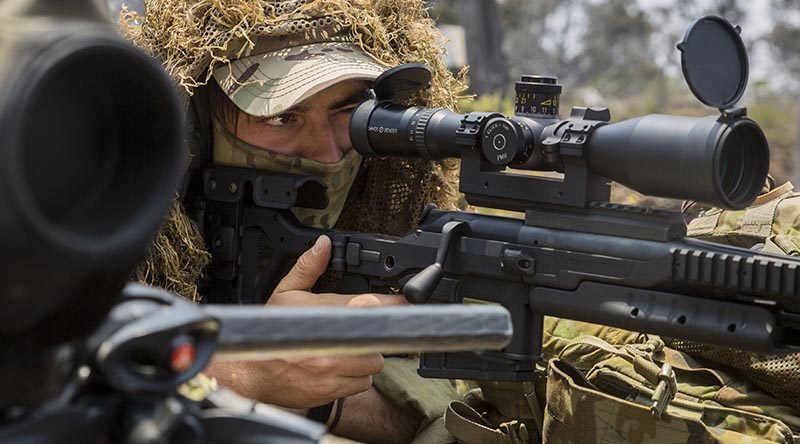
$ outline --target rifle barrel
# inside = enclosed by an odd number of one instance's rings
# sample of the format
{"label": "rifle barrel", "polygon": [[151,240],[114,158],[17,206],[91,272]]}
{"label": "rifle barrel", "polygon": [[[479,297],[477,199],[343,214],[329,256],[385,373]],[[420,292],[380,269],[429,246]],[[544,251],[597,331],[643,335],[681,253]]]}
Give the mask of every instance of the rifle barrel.
{"label": "rifle barrel", "polygon": [[512,335],[511,319],[507,310],[497,305],[449,305],[363,308],[329,307],[273,307],[263,310],[254,310],[250,307],[217,305],[206,305],[204,311],[221,322],[215,357],[226,359],[259,359],[290,355],[389,353],[405,353],[427,351],[500,350],[508,344]]}

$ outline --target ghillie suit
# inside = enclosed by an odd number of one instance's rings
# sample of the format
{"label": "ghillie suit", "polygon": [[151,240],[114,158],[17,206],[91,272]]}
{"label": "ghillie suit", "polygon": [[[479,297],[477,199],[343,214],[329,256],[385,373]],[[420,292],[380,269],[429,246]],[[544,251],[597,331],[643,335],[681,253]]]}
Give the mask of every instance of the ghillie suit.
{"label": "ghillie suit", "polygon": [[[231,62],[256,53],[263,38],[303,39],[326,33],[342,35],[386,68],[410,62],[425,62],[433,72],[431,87],[413,100],[424,106],[454,109],[458,95],[465,87],[463,75],[454,77],[444,65],[442,38],[420,0],[303,0],[281,1],[245,0],[147,0],[145,16],[123,9],[120,26],[131,41],[163,62],[165,68],[185,94],[190,123],[188,129],[192,171],[212,161],[207,147],[212,143],[212,123],[209,118],[209,89],[214,87],[215,69],[227,66],[232,74]],[[453,161],[439,162],[425,160],[368,158],[363,160],[335,227],[350,230],[396,234],[407,232],[416,225],[424,204],[433,203],[442,208],[454,209],[457,199],[457,163]],[[208,258],[197,230],[176,230],[175,223],[183,225],[187,219],[186,212],[177,203],[151,252],[151,258],[137,270],[136,276],[148,283],[159,285],[193,299],[198,298],[195,282]],[[420,423],[418,442],[450,442],[441,421],[447,402],[457,396],[449,381],[420,379],[416,374],[414,359],[388,358],[383,372],[374,378],[374,386],[399,409],[414,410],[425,419]],[[184,194],[192,194],[190,179],[184,186]],[[246,86],[238,77],[226,80]],[[202,261],[187,252],[201,253]],[[183,273],[188,268],[198,273]]]}
{"label": "ghillie suit", "polygon": [[181,296],[194,302],[199,302],[198,282],[201,278],[203,271],[209,262],[211,256],[206,250],[202,236],[194,222],[186,214],[180,202],[175,200],[159,232],[153,240],[148,252],[148,258],[135,269],[132,278],[136,281],[158,286]]}

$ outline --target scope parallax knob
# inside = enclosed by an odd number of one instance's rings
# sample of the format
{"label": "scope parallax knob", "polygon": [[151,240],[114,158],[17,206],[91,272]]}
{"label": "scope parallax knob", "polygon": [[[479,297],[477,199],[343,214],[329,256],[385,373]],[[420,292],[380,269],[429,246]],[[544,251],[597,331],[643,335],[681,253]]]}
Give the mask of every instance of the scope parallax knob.
{"label": "scope parallax knob", "polygon": [[524,149],[525,139],[521,129],[518,124],[504,117],[496,117],[487,122],[482,135],[481,146],[482,153],[487,161],[495,165],[505,166],[512,162],[516,157],[518,153]]}

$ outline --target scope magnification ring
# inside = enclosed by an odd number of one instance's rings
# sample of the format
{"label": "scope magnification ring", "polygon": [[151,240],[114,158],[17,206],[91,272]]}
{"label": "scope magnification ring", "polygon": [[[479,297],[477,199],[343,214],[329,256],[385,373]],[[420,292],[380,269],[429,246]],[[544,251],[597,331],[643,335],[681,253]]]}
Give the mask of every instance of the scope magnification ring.
{"label": "scope magnification ring", "polygon": [[418,152],[425,157],[429,159],[433,159],[433,157],[429,151],[425,139],[425,131],[431,117],[441,109],[435,108],[422,110],[419,115],[416,122],[414,133],[415,144]]}

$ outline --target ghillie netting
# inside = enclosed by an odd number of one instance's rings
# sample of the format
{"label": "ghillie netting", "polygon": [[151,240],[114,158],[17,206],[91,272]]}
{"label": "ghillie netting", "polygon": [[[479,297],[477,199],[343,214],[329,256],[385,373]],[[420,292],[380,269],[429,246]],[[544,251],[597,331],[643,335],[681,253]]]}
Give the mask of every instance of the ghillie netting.
{"label": "ghillie netting", "polygon": [[198,302],[201,298],[196,285],[211,257],[204,247],[203,239],[196,225],[186,214],[182,209],[180,204],[176,201],[173,205],[158,234],[153,240],[148,251],[148,260],[139,264],[133,273],[132,278],[137,281],[158,286],[181,296],[194,302]]}

